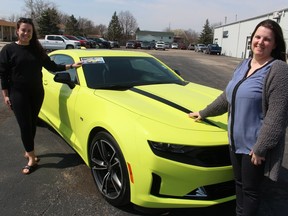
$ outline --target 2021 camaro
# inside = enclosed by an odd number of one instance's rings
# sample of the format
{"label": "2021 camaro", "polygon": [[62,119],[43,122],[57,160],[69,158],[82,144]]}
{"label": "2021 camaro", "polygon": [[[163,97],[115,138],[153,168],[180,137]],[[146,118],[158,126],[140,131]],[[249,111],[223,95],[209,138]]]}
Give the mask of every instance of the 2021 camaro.
{"label": "2021 camaro", "polygon": [[190,111],[201,109],[219,95],[220,91],[183,80],[179,75],[162,62],[147,53],[140,52],[105,50],[59,50],[48,54],[57,63],[69,64],[82,60],[84,65],[77,69],[55,73],[43,69],[43,82],[45,90],[45,97],[39,117],[53,127],[73,148],[83,159],[90,168],[97,187],[107,201],[116,206],[121,206],[131,202],[139,206],[153,208],[170,208],[203,207],[221,203],[234,199],[234,185],[228,150],[226,115],[210,118],[199,123],[188,117]]}

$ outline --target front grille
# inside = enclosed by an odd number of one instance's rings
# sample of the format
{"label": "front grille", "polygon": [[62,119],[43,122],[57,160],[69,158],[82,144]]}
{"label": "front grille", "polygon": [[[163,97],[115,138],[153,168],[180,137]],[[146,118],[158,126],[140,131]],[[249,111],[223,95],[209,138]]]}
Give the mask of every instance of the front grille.
{"label": "front grille", "polygon": [[[235,185],[234,181],[227,181],[229,182],[225,182],[211,185],[203,186],[194,190],[186,195],[185,196],[185,197],[190,198],[190,197],[194,199],[196,196],[198,199],[205,200],[211,200],[218,199],[235,195]],[[201,189],[205,191],[206,196],[198,196],[198,192],[200,188]]]}
{"label": "front grille", "polygon": [[[235,195],[235,185],[234,181],[229,181],[211,185],[205,185],[198,188],[183,196],[174,196],[162,194],[160,194],[161,184],[162,181],[160,176],[154,173],[152,173],[152,185],[150,193],[155,196],[159,197],[168,198],[184,199],[197,200],[213,200],[233,196]],[[201,191],[201,193],[198,192]]]}

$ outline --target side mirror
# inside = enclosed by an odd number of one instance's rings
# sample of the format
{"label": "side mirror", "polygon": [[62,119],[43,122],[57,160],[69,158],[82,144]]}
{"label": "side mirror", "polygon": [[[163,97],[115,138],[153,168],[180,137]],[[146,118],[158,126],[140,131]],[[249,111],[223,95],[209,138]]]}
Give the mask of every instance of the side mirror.
{"label": "side mirror", "polygon": [[71,79],[70,74],[67,72],[57,72],[54,77],[54,81],[60,83],[67,84],[72,90],[75,86],[75,84]]}

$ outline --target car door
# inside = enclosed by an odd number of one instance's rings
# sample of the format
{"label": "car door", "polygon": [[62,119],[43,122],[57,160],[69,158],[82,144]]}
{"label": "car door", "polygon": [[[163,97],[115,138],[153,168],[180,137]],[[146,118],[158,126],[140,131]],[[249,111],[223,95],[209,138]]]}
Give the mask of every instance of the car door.
{"label": "car door", "polygon": [[54,50],[56,46],[55,45],[55,37],[50,35],[48,35],[45,41],[46,49],[50,50]]}
{"label": "car door", "polygon": [[55,49],[65,49],[66,48],[66,44],[63,38],[59,36],[55,36],[55,44],[57,48]]}
{"label": "car door", "polygon": [[[68,85],[60,83],[55,82],[54,79],[55,72],[47,71],[43,71],[43,82],[45,91],[45,95],[42,108],[42,111],[49,121],[68,142],[72,145],[74,142],[75,136],[73,132],[75,118],[74,120],[74,112],[75,104],[77,97],[77,93],[80,87],[78,81],[76,71],[77,70],[73,68],[68,70],[71,78],[76,84],[75,88],[71,89]],[[50,57],[58,64],[71,64],[75,62],[70,56],[57,54]]]}

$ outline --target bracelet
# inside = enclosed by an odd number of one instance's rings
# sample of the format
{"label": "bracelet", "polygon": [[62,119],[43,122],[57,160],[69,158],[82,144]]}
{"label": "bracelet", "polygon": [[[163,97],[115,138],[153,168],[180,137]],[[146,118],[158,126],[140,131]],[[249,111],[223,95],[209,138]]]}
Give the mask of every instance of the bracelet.
{"label": "bracelet", "polygon": [[70,67],[70,69],[73,69],[73,64],[71,64]]}

